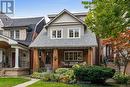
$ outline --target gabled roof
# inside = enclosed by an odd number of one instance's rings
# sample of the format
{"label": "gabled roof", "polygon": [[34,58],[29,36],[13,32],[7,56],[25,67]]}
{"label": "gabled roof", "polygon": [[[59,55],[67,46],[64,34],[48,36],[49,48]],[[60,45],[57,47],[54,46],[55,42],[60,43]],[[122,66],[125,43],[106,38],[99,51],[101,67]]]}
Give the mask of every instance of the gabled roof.
{"label": "gabled roof", "polygon": [[84,34],[84,35],[79,38],[75,39],[61,38],[63,39],[50,39],[50,37],[48,37],[48,34],[46,29],[43,29],[33,42],[31,44],[29,47],[37,47],[41,48],[39,47],[46,48],[53,48],[60,47],[58,48],[71,47],[96,47],[97,45],[97,43],[95,34],[88,29],[87,28]]}
{"label": "gabled roof", "polygon": [[64,9],[64,10],[59,13],[59,14],[55,16],[55,18],[48,22],[45,26],[46,28],[48,26],[58,18],[64,13],[66,13],[73,17],[74,18],[82,24],[85,25],[85,23],[74,15],[75,14],[70,13],[68,10]]}
{"label": "gabled roof", "polygon": [[21,18],[13,19],[9,19],[4,22],[4,27],[15,27],[24,26],[28,26],[34,24],[34,25],[38,23],[43,17],[36,17],[34,18]]}

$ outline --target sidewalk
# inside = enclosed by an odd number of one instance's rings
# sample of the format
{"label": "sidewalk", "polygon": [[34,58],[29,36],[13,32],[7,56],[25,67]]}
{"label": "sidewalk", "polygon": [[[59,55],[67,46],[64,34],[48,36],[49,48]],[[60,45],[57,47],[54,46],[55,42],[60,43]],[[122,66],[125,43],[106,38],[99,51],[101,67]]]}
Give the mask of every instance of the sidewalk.
{"label": "sidewalk", "polygon": [[27,82],[14,86],[15,87],[26,87],[40,80],[41,79],[30,79],[32,80]]}

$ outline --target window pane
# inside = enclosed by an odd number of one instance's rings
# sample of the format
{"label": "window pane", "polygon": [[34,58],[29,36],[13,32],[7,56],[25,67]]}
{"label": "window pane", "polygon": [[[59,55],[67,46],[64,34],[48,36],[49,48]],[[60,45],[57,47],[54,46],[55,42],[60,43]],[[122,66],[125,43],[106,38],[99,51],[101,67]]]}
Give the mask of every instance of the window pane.
{"label": "window pane", "polygon": [[69,30],[69,37],[73,37],[73,30]]}
{"label": "window pane", "polygon": [[2,35],[3,34],[3,30],[0,30],[0,34]]}
{"label": "window pane", "polygon": [[10,31],[10,38],[13,38],[14,40],[14,31]]}
{"label": "window pane", "polygon": [[52,38],[56,38],[56,31],[54,31],[56,30],[52,31]]}
{"label": "window pane", "polygon": [[16,30],[16,39],[19,39],[19,30]]}
{"label": "window pane", "polygon": [[61,38],[61,30],[58,30],[57,33],[57,38]]}
{"label": "window pane", "polygon": [[64,55],[65,62],[66,61],[82,61],[83,59],[83,52],[77,51],[66,51]]}
{"label": "window pane", "polygon": [[79,37],[79,29],[76,29],[75,32],[75,37]]}

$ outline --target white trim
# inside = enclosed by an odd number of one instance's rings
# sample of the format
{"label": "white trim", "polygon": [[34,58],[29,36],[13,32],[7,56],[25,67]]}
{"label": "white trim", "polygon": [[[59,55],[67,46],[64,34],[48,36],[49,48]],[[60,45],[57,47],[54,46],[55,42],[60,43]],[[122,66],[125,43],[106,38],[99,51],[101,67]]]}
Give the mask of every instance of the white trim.
{"label": "white trim", "polygon": [[[72,39],[76,39],[81,37],[81,28],[71,28],[66,29],[68,30],[67,33],[67,38]],[[75,31],[77,29],[79,30],[79,37],[75,37],[75,32],[73,32],[74,37],[73,35],[73,37],[69,37],[69,30],[71,30]]]}
{"label": "white trim", "polygon": [[[63,37],[63,29],[50,29],[50,38],[53,39],[62,39]],[[57,38],[57,31],[60,30],[61,30],[61,38]],[[52,32],[55,31],[56,31],[56,38],[52,38]]]}
{"label": "white trim", "polygon": [[[71,61],[77,61],[78,62],[78,61],[83,61],[83,51],[64,51],[64,61],[70,61],[71,62]],[[74,52],[77,52],[78,53],[78,52],[81,52],[82,53],[82,60],[67,60],[65,59],[65,53],[73,52],[74,53]],[[74,57],[74,56],[73,56]],[[74,58],[73,59],[74,59]]]}

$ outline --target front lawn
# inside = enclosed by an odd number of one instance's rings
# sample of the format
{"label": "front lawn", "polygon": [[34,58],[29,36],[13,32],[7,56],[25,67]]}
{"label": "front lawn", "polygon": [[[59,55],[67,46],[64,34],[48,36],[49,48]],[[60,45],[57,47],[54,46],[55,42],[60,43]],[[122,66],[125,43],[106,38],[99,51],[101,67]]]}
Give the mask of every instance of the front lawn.
{"label": "front lawn", "polygon": [[[77,84],[72,84],[74,85],[61,83],[53,82],[47,82],[39,81],[27,87],[119,87],[117,85],[113,86],[110,85],[108,86],[109,85],[105,86],[98,85],[90,84],[79,84],[81,85]],[[124,85],[123,87],[125,87]],[[129,87],[129,86],[128,85],[128,87]]]}
{"label": "front lawn", "polygon": [[23,83],[27,81],[29,81],[29,79],[20,78],[20,77],[15,78],[7,77],[3,77],[5,78],[0,78],[0,87],[11,87],[21,83]]}

